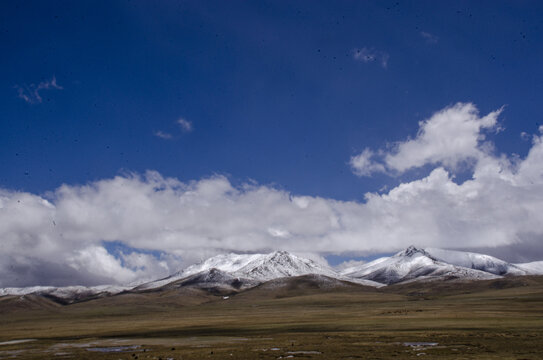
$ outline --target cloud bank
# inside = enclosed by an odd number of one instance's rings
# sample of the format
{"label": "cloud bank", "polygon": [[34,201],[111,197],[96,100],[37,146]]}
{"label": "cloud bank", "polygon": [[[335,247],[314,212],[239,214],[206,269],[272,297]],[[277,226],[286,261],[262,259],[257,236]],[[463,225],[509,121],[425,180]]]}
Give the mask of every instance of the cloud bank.
{"label": "cloud bank", "polygon": [[[390,151],[365,149],[351,164],[360,175],[382,172],[400,173],[412,168],[430,164],[433,168],[426,177],[401,184],[384,194],[366,193],[364,201],[341,201],[319,197],[294,195],[270,186],[251,184],[233,186],[225,176],[215,176],[185,183],[150,171],[142,175],[128,174],[83,185],[64,185],[50,193],[40,195],[6,189],[0,190],[0,286],[8,286],[125,283],[164,276],[190,263],[221,252],[254,252],[281,249],[295,252],[320,254],[392,252],[410,245],[467,249],[484,249],[511,246],[515,249],[540,249],[543,232],[543,135],[533,135],[531,149],[524,159],[493,154],[492,145],[484,136],[484,132],[496,130],[500,109],[480,118],[473,104],[458,104],[438,112],[421,124],[417,137],[397,143]],[[453,182],[455,169],[465,163],[473,172],[472,178],[460,184]],[[107,251],[107,241],[122,243],[128,249],[115,256]],[[543,253],[535,251],[531,256],[543,258]]]}

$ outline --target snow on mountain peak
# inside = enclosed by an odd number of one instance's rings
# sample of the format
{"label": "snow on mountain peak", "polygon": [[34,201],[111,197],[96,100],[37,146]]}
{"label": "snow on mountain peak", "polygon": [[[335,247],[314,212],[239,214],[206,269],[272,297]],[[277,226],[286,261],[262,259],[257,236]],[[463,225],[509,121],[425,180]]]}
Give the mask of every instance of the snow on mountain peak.
{"label": "snow on mountain peak", "polygon": [[422,255],[433,259],[431,255],[429,254],[423,249],[418,248],[412,245],[405,249],[406,250],[401,251],[394,255],[396,257],[412,257],[418,255]]}
{"label": "snow on mountain peak", "polygon": [[130,289],[130,287],[113,285],[102,285],[93,287],[77,286],[54,287],[50,286],[36,286],[20,288],[0,288],[0,296],[11,295],[16,295],[21,296],[33,294],[49,295],[61,299],[71,299],[79,297],[84,297],[93,296],[99,294],[106,294],[113,295]]}
{"label": "snow on mountain peak", "polygon": [[210,258],[200,263],[191,266],[167,278],[159,280],[139,286],[138,289],[151,289],[160,287],[169,283],[195,275],[208,273],[214,269],[218,270],[233,277],[254,281],[262,282],[282,277],[297,276],[309,274],[313,274],[326,275],[332,277],[337,277],[338,275],[334,270],[326,266],[318,264],[311,260],[302,258],[285,251],[276,251],[268,254],[221,254]]}
{"label": "snow on mountain peak", "polygon": [[543,275],[543,261],[534,261],[536,262],[524,263],[514,264],[514,265],[522,270],[527,272],[528,275]]}
{"label": "snow on mountain peak", "polygon": [[177,274],[185,277],[214,268],[229,273],[234,272],[242,268],[251,262],[263,256],[262,254],[238,254],[231,253],[227,254],[220,254],[210,258],[200,263],[190,266]]}
{"label": "snow on mountain peak", "polygon": [[281,277],[296,276],[311,274],[325,275],[334,277],[338,274],[329,267],[318,264],[311,260],[299,257],[284,251],[277,251],[272,253],[262,255],[242,268],[235,272],[238,276],[263,281],[265,281]]}
{"label": "snow on mountain peak", "polygon": [[128,290],[140,291],[154,289],[175,283],[174,286],[198,285],[203,288],[222,286],[240,289],[251,287],[263,282],[280,278],[307,275],[326,276],[332,278],[354,282],[370,286],[379,286],[401,282],[444,278],[482,280],[499,278],[503,275],[520,275],[543,274],[543,261],[524,264],[512,264],[488,255],[459,251],[430,248],[423,249],[410,246],[390,257],[383,257],[367,263],[359,264],[352,264],[338,272],[328,266],[317,263],[312,260],[300,257],[285,251],[277,251],[266,254],[221,254],[191,266],[169,277],[136,286],[105,286],[89,287],[75,286],[62,288],[48,287],[10,288],[0,289],[0,296],[9,295],[44,294],[61,298],[74,299],[102,294],[113,294]]}
{"label": "snow on mountain peak", "polygon": [[425,250],[411,246],[406,249],[390,257],[381,258],[354,268],[350,268],[341,274],[351,278],[371,280],[382,283],[389,284],[420,278],[453,277],[471,279],[489,279],[496,278],[496,275],[487,272],[455,265],[442,261],[440,261]]}
{"label": "snow on mountain peak", "polygon": [[489,255],[462,251],[440,249],[434,248],[427,248],[425,251],[438,260],[450,264],[483,271],[497,275],[526,275],[527,271],[517,266]]}

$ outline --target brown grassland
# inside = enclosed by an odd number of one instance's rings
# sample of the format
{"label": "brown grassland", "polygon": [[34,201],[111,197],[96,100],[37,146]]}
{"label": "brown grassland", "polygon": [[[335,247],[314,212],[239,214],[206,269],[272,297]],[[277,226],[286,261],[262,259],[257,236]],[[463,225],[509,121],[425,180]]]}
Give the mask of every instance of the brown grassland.
{"label": "brown grassland", "polygon": [[[258,359],[302,358],[333,359],[543,359],[543,276],[514,278],[466,283],[451,281],[397,285],[376,289],[346,283],[341,287],[323,288],[304,277],[290,279],[280,287],[265,285],[226,298],[197,289],[182,288],[143,293],[130,293],[64,305],[39,296],[11,296],[0,298],[0,358],[31,359]],[[31,341],[14,343],[8,341],[31,339]]]}

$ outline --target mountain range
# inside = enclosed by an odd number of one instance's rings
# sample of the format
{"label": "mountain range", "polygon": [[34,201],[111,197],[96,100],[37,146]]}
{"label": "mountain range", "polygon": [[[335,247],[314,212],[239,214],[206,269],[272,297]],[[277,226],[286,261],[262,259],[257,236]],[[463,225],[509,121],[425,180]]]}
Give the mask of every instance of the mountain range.
{"label": "mountain range", "polygon": [[196,288],[219,294],[235,293],[264,284],[268,286],[279,286],[281,279],[310,275],[318,282],[329,287],[333,284],[355,283],[367,286],[378,287],[401,283],[429,281],[463,281],[495,279],[506,276],[543,275],[543,261],[521,264],[512,264],[491,256],[475,253],[431,248],[421,249],[412,246],[390,257],[383,257],[370,262],[346,267],[340,270],[284,251],[278,251],[267,254],[221,254],[189,267],[167,277],[135,286],[104,286],[86,287],[82,286],[52,287],[39,286],[23,288],[0,288],[0,296],[13,295],[23,296],[31,294],[36,294],[66,303],[129,292],[153,292],[167,289]]}

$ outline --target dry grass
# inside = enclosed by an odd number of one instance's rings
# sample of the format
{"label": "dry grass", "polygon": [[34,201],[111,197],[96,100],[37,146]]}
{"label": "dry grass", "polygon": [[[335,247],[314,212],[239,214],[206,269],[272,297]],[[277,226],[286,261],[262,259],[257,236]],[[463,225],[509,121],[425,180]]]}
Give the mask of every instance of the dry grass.
{"label": "dry grass", "polygon": [[[115,359],[159,359],[276,359],[282,357],[330,359],[396,359],[419,358],[468,359],[543,359],[543,277],[472,283],[435,283],[431,287],[412,284],[376,290],[359,286],[350,286],[322,291],[299,279],[282,288],[261,287],[241,293],[226,300],[200,291],[179,290],[141,294],[129,294],[64,306],[56,306],[47,300],[31,298],[31,306],[22,306],[25,300],[17,297],[3,298],[0,302],[0,341],[30,338],[38,340],[31,342],[0,346],[0,359],[16,355],[18,359],[41,358]],[[89,352],[88,347],[120,346],[139,345],[127,352],[113,353]],[[403,342],[438,342],[437,346],[406,347]]]}

